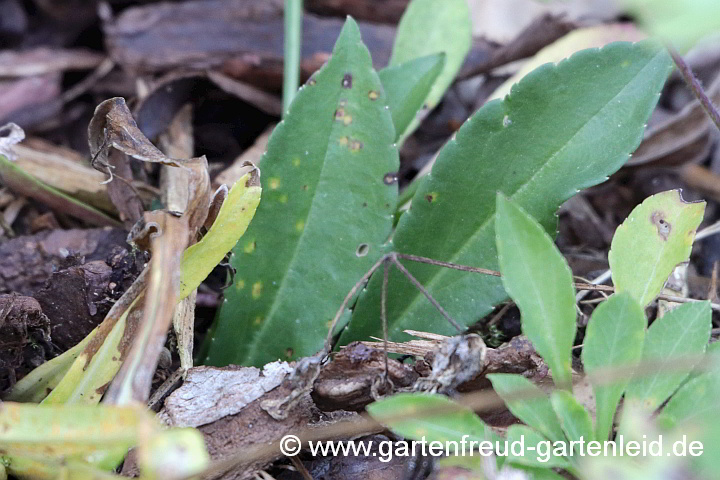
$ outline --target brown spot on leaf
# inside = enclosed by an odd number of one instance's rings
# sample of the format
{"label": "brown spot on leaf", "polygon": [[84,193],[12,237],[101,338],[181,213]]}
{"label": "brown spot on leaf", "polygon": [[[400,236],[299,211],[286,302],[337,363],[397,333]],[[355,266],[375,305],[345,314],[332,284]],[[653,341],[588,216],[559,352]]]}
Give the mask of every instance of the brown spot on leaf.
{"label": "brown spot on leaf", "polygon": [[652,224],[656,226],[659,236],[665,241],[667,241],[672,228],[671,224],[665,220],[665,213],[661,211],[654,211],[651,215],[650,219]]}
{"label": "brown spot on leaf", "polygon": [[348,89],[352,88],[352,75],[349,73],[345,73],[342,80],[342,86],[343,88]]}
{"label": "brown spot on leaf", "polygon": [[353,139],[352,138],[349,145],[349,149],[354,152],[356,152],[360,150],[364,147],[364,145],[361,141]]}

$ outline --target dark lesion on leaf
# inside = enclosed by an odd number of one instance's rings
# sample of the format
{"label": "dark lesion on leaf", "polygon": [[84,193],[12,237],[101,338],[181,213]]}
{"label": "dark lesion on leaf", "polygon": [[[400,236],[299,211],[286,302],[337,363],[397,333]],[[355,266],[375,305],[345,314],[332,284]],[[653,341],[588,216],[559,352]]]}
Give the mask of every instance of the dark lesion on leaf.
{"label": "dark lesion on leaf", "polygon": [[662,240],[666,242],[672,229],[672,225],[665,219],[665,213],[661,211],[655,211],[651,214],[650,219],[651,223],[657,228],[658,234],[662,239]]}
{"label": "dark lesion on leaf", "polygon": [[345,73],[342,80],[342,86],[343,88],[348,89],[352,88],[352,75],[349,73]]}

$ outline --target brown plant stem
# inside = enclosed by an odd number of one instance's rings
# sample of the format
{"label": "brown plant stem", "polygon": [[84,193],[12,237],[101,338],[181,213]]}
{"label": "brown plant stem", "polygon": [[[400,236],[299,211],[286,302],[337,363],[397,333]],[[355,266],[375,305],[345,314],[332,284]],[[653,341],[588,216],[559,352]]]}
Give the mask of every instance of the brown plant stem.
{"label": "brown plant stem", "polygon": [[696,77],[687,63],[672,45],[668,44],[667,48],[679,72],[693,93],[700,103],[702,107],[714,123],[719,130],[720,128],[720,114],[710,99],[705,92],[698,78]]}

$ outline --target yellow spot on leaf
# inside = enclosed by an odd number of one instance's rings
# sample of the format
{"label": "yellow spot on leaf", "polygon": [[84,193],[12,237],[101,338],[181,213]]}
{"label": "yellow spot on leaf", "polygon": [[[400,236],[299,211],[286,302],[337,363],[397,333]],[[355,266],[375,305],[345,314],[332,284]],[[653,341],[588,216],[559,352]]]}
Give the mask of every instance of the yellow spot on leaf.
{"label": "yellow spot on leaf", "polygon": [[253,283],[251,295],[253,299],[258,299],[262,295],[263,285],[261,281],[260,281]]}
{"label": "yellow spot on leaf", "polygon": [[300,158],[296,157],[292,159],[292,162],[293,166],[298,167],[300,166],[301,162]]}
{"label": "yellow spot on leaf", "polygon": [[349,125],[352,121],[352,117],[349,115],[345,115],[343,119],[343,122],[345,126]]}
{"label": "yellow spot on leaf", "polygon": [[288,199],[288,197],[286,194],[282,194],[278,197],[278,201],[283,204],[287,203]]}
{"label": "yellow spot on leaf", "polygon": [[373,101],[378,99],[379,98],[379,94],[377,91],[371,90],[368,94],[369,99]]}
{"label": "yellow spot on leaf", "polygon": [[278,187],[279,189],[280,183],[281,183],[279,178],[274,177],[269,179],[269,186],[271,190],[276,190]]}
{"label": "yellow spot on leaf", "polygon": [[256,246],[256,242],[254,241],[250,242],[248,242],[244,247],[244,252],[248,254],[252,253],[255,250]]}
{"label": "yellow spot on leaf", "polygon": [[254,326],[258,326],[262,324],[264,320],[265,319],[261,316],[257,316],[253,321]]}
{"label": "yellow spot on leaf", "polygon": [[242,290],[245,286],[245,281],[241,279],[239,279],[236,283],[236,289],[238,290]]}
{"label": "yellow spot on leaf", "polygon": [[304,228],[304,220],[300,220],[295,223],[295,228],[298,232],[302,232]]}
{"label": "yellow spot on leaf", "polygon": [[347,136],[343,136],[338,139],[338,144],[341,146],[346,146],[349,144],[349,140]]}

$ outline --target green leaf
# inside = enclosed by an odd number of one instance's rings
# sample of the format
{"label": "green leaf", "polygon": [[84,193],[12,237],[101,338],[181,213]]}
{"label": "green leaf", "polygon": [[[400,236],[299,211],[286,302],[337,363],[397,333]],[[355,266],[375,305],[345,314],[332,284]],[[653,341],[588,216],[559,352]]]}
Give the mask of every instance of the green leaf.
{"label": "green leaf", "polygon": [[595,439],[593,432],[593,425],[591,417],[587,411],[569,391],[557,390],[551,394],[551,404],[560,422],[562,428],[565,433],[568,440],[582,442],[586,443]]}
{"label": "green leaf", "polygon": [[[557,456],[553,455],[553,444],[545,439],[534,430],[524,425],[511,425],[508,430],[507,435],[507,440],[509,448],[508,457],[508,461],[511,465],[516,464],[532,467],[547,468],[569,468],[569,464],[565,457]],[[518,447],[513,451],[512,444],[525,446],[522,450],[523,455],[518,451]]]}
{"label": "green leaf", "polygon": [[[418,393],[401,393],[372,403],[366,407],[369,414],[377,421],[386,426],[395,433],[409,439],[445,442],[451,441],[462,442],[463,440],[481,442],[485,441],[488,433],[482,420],[473,412],[442,395]],[[400,416],[404,416],[400,421],[396,418]],[[437,413],[441,410],[445,412]]]}
{"label": "green leaf", "polygon": [[438,76],[442,72],[445,62],[445,53],[439,53],[418,58],[395,66],[389,66],[378,72],[379,77],[386,93],[397,137],[399,138],[407,128],[424,105],[427,97]]}
{"label": "green leaf", "polygon": [[675,266],[689,258],[696,229],[702,220],[705,206],[705,202],[688,203],[683,200],[679,190],[672,190],[650,196],[634,209],[626,220],[617,229],[612,240],[609,259],[613,282],[618,293],[627,291],[644,307],[658,295]]}
{"label": "green leaf", "polygon": [[658,35],[675,44],[683,50],[689,49],[696,41],[709,34],[720,31],[720,4],[715,0],[686,0],[682,1],[652,0],[624,0],[623,2],[629,7],[631,12],[641,25],[654,34]]}
{"label": "green leaf", "polygon": [[520,69],[493,91],[488,100],[502,98],[510,92],[513,85],[533,70],[546,63],[553,62],[558,62],[583,49],[602,47],[614,41],[639,41],[646,35],[629,23],[610,23],[578,28],[571,31],[559,39],[543,48],[524,63]]}
{"label": "green leaf", "polygon": [[[497,190],[504,193],[540,222],[548,232],[555,233],[557,208],[580,189],[600,183],[622,166],[642,138],[644,125],[653,109],[671,65],[667,52],[648,43],[615,43],[598,50],[583,51],[556,65],[544,65],[516,84],[508,98],[486,104],[458,131],[456,137],[443,148],[431,172],[420,185],[409,210],[402,215],[392,239],[392,248],[398,252],[424,256],[438,260],[493,269],[498,268],[494,226]],[[407,268],[429,291],[456,321],[469,326],[507,298],[499,278],[463,272],[427,265],[408,264]],[[452,335],[454,329],[403,276],[393,270],[390,277],[391,294],[387,303],[390,337],[398,342],[410,339],[402,330],[412,329]],[[379,324],[382,275],[375,275],[357,305],[348,329],[340,339],[343,344],[383,334]]]}
{"label": "green leaf", "polygon": [[[642,354],[647,321],[642,307],[627,293],[613,294],[608,300],[600,304],[593,312],[585,333],[582,357],[585,373],[592,374],[605,368],[626,366],[638,362]],[[607,440],[611,431],[614,417],[619,401],[630,379],[624,379],[609,384],[593,385],[596,407],[596,436],[599,441]]]}
{"label": "green leaf", "polygon": [[[466,0],[446,0],[440,3],[434,0],[412,0],[408,6],[399,23],[389,65],[393,67],[426,55],[442,52],[447,56],[442,72],[434,83],[426,101],[429,108],[433,110],[453,81],[471,47],[472,39],[472,30],[470,10]],[[415,119],[406,130],[398,132],[398,137],[405,138],[420,124]]]}
{"label": "green leaf", "polygon": [[678,359],[700,355],[704,352],[710,337],[711,327],[711,310],[709,302],[692,302],[676,307],[654,322],[648,330],[645,340],[642,357],[643,362],[658,362],[656,373],[639,376],[628,385],[625,396],[626,402],[640,402],[645,409],[652,410],[660,406],[678,387],[688,376],[694,367],[689,364],[687,369],[679,370],[675,367],[669,370]]}
{"label": "green leaf", "polygon": [[[521,375],[509,374],[492,374],[487,376],[491,382],[495,391],[505,402],[508,408],[513,415],[551,440],[556,441],[564,440],[565,436],[548,396],[530,381]],[[519,395],[519,398],[512,398]]]}
{"label": "green leaf", "polygon": [[576,332],[576,318],[575,295],[572,273],[564,258],[555,246],[553,240],[536,221],[518,206],[499,193],[497,197],[497,214],[495,222],[499,263],[505,289],[520,309],[522,330],[549,366],[556,385],[567,387],[571,384],[571,354]]}
{"label": "green leaf", "polygon": [[705,418],[716,415],[719,406],[718,401],[720,397],[720,379],[717,372],[706,372],[690,380],[679,389],[670,399],[658,417],[658,422],[666,426],[670,427],[688,420],[697,420],[701,421]]}
{"label": "green leaf", "polygon": [[398,187],[392,178],[399,166],[393,125],[381,84],[372,67],[369,52],[362,43],[357,24],[349,18],[339,37],[330,60],[296,96],[287,115],[274,131],[262,162],[263,199],[246,234],[233,250],[232,266],[236,269],[235,284],[225,291],[226,299],[209,337],[209,350],[204,362],[212,365],[243,364],[261,365],[279,358],[296,358],[313,354],[321,348],[331,319],[348,291],[384,253],[383,245],[390,234]]}

